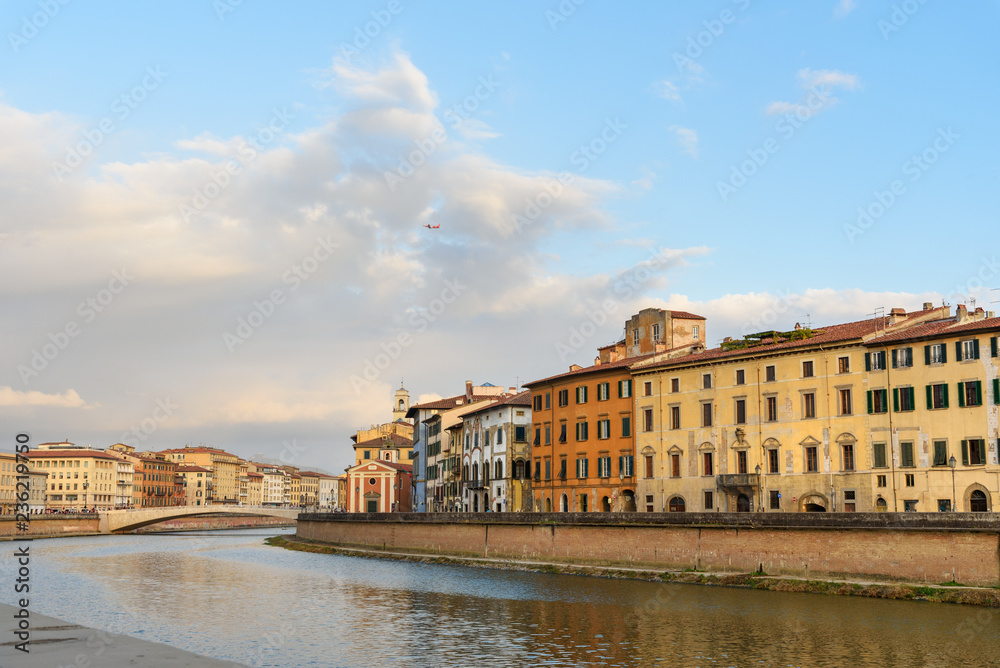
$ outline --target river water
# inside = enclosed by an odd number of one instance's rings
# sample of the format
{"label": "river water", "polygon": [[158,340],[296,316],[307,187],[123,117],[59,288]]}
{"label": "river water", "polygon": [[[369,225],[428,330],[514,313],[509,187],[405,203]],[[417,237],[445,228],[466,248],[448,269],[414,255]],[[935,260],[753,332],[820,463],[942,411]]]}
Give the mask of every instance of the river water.
{"label": "river water", "polygon": [[[303,553],[263,545],[264,538],[294,529],[254,529],[242,531],[64,538],[31,542],[31,610],[83,625],[169,644],[192,652],[254,666],[458,666],[507,665],[810,666],[1000,666],[1000,612],[988,609],[916,602],[877,600],[493,570]],[[1,559],[3,583],[13,583],[14,558]],[[3,585],[0,601],[14,604],[13,586]]]}

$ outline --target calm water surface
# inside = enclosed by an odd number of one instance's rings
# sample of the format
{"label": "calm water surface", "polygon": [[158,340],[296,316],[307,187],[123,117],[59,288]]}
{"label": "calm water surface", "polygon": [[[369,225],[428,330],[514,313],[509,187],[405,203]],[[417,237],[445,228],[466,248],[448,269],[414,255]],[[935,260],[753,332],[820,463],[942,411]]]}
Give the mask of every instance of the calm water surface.
{"label": "calm water surface", "polygon": [[[247,665],[295,667],[316,666],[657,665],[672,666],[1000,666],[1000,612],[978,608],[719,588],[500,571],[301,553],[262,545],[265,537],[292,529],[258,529],[242,531],[53,539],[32,542],[32,610],[80,624],[155,641]],[[2,559],[4,582],[13,582],[12,559]],[[13,588],[4,586],[0,601],[14,603]]]}

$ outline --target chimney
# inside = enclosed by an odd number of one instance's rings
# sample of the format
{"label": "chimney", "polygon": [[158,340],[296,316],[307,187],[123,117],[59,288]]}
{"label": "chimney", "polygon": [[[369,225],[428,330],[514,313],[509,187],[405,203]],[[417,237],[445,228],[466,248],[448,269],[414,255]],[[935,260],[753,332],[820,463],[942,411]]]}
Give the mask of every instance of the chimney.
{"label": "chimney", "polygon": [[797,331],[801,330],[801,324],[798,322],[796,322],[794,328],[795,331]]}
{"label": "chimney", "polygon": [[466,385],[466,389],[465,393],[468,400],[471,400],[473,393],[473,386],[471,380],[467,380],[465,384]]}
{"label": "chimney", "polygon": [[596,356],[594,362],[594,366],[600,365],[601,363],[600,356]]}
{"label": "chimney", "polygon": [[961,304],[957,306],[956,321],[960,323],[965,321],[968,316],[967,306],[965,304]]}
{"label": "chimney", "polygon": [[583,368],[579,365],[577,364],[573,364],[569,366],[569,371],[572,372],[582,369]]}
{"label": "chimney", "polygon": [[891,309],[890,314],[892,316],[906,316],[906,310],[902,308],[897,307]]}
{"label": "chimney", "polygon": [[924,302],[922,306],[922,310],[931,310],[933,307],[933,303],[929,302]]}

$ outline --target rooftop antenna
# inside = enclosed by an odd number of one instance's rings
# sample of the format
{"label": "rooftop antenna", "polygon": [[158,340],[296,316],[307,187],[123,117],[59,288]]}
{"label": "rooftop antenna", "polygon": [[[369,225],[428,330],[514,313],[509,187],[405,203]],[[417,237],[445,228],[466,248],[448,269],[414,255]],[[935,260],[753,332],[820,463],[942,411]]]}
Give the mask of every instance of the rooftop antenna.
{"label": "rooftop antenna", "polygon": [[806,323],[806,327],[807,329],[811,329],[811,317],[809,313],[805,313]]}
{"label": "rooftop antenna", "polygon": [[875,309],[874,313],[868,315],[872,316],[875,321],[875,334],[878,334],[880,321],[882,325],[882,332],[885,333],[885,307],[881,306]]}

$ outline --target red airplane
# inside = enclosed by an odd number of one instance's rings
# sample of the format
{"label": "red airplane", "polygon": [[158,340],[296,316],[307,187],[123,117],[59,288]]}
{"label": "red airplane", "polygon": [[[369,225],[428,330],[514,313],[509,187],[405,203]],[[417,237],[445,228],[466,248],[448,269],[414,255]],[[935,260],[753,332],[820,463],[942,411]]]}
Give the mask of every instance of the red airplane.
{"label": "red airplane", "polygon": [[440,224],[436,225],[425,224],[424,227],[425,227],[429,229],[438,229],[440,228]]}

